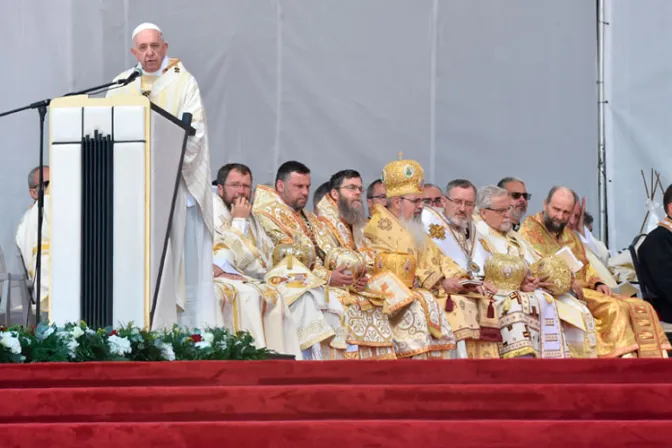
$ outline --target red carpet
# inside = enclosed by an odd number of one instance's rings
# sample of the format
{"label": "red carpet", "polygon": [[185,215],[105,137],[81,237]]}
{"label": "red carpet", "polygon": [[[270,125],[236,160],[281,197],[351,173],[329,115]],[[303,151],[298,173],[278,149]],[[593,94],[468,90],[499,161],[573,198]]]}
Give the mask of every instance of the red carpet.
{"label": "red carpet", "polygon": [[372,447],[495,446],[576,447],[615,446],[667,446],[672,422],[672,363],[667,360],[497,360],[485,361],[304,362],[282,361],[0,365],[0,447],[83,447],[243,447]]}

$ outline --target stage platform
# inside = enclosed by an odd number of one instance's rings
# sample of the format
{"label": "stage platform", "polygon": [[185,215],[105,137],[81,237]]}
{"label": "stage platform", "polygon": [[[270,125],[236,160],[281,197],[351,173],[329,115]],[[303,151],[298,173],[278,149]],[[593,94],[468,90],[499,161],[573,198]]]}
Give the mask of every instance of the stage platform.
{"label": "stage platform", "polygon": [[532,446],[537,447],[668,446],[672,424],[672,362],[668,360],[617,360],[524,360],[394,361],[374,362],[352,361],[320,362],[270,361],[51,364],[0,365],[0,446],[5,447],[223,447],[440,447],[487,447]]}

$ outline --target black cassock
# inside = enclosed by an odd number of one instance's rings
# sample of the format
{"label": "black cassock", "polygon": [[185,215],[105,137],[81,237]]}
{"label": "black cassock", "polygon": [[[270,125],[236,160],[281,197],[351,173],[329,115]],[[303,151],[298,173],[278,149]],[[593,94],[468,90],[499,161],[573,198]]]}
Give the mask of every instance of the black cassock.
{"label": "black cassock", "polygon": [[649,233],[641,245],[638,250],[638,257],[641,267],[641,279],[655,299],[651,300],[651,304],[660,314],[661,319],[665,322],[672,323],[672,232],[667,227],[659,226]]}

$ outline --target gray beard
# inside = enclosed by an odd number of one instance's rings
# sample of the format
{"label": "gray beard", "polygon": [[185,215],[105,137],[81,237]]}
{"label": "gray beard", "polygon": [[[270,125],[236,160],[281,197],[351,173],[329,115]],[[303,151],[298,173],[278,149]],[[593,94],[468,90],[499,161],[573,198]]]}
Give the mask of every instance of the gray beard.
{"label": "gray beard", "polygon": [[520,224],[524,216],[525,216],[525,212],[522,211],[514,208],[511,212],[511,216],[512,224]]}
{"label": "gray beard", "polygon": [[340,199],[339,199],[338,203],[339,215],[343,220],[353,227],[364,224],[365,220],[364,211],[363,207],[357,209],[352,207],[346,202]]}
{"label": "gray beard", "polygon": [[459,223],[448,217],[446,217],[446,219],[451,226],[459,229],[465,233],[470,226],[471,222],[469,219],[464,219],[466,220],[460,223]]}
{"label": "gray beard", "polygon": [[425,230],[420,216],[412,218],[408,220],[400,218],[401,225],[411,234],[416,244],[417,248],[421,249],[425,247],[426,237]]}

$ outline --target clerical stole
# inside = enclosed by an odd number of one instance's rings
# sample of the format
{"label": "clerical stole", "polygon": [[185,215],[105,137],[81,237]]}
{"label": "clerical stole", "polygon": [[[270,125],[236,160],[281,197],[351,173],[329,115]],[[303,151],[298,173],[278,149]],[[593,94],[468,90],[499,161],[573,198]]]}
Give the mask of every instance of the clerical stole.
{"label": "clerical stole", "polygon": [[600,280],[591,266],[586,256],[585,249],[579,238],[569,229],[565,227],[559,235],[554,235],[545,227],[543,212],[526,218],[521,227],[520,234],[543,256],[551,256],[565,246],[569,248],[577,259],[583,263],[581,270],[575,274],[577,279],[583,286],[583,291],[587,306],[596,319],[596,331],[598,346],[598,357],[615,357],[635,352],[641,357],[663,357],[663,350],[669,350],[671,346],[659,322],[655,312],[648,303],[640,299],[632,299],[624,297],[609,297],[594,290]]}
{"label": "clerical stole", "polygon": [[477,237],[476,227],[470,224],[470,231],[468,236],[460,229],[453,228],[439,212],[430,207],[424,207],[422,214],[422,220],[426,232],[432,240],[441,250],[445,255],[449,257],[465,272],[472,278],[482,278],[484,274],[483,270],[485,261],[488,256]]}

